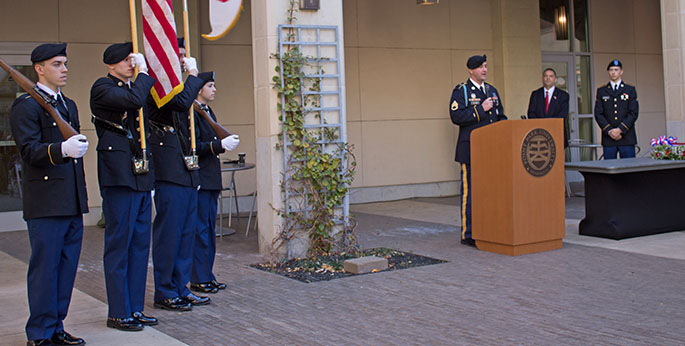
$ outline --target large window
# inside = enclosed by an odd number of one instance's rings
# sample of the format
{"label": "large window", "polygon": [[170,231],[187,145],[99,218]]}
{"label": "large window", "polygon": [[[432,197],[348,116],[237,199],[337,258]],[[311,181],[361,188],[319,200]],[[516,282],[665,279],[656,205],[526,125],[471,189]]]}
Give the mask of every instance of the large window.
{"label": "large window", "polygon": [[[15,143],[11,133],[9,118],[10,109],[16,97],[22,94],[23,90],[13,81],[12,81],[4,70],[0,69],[0,212],[22,210],[21,175],[22,167],[22,163],[17,151]],[[34,81],[36,80],[35,72],[31,66],[13,66],[19,71]]]}
{"label": "large window", "polygon": [[592,143],[594,139],[593,98],[594,92],[592,80],[591,52],[587,0],[540,0],[540,28],[543,68],[554,67],[560,77],[557,86],[567,91],[570,95],[569,114],[567,124],[571,140],[583,143]]}
{"label": "large window", "polygon": [[540,23],[542,51],[559,52],[569,52],[573,51],[582,52],[589,52],[587,5],[586,0],[540,0]]}

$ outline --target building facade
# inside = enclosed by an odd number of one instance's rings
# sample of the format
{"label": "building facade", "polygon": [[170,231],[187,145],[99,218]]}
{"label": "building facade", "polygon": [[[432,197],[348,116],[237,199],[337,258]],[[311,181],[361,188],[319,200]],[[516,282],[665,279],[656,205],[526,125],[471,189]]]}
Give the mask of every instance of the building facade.
{"label": "building facade", "polygon": [[[685,0],[489,0],[473,2],[443,0],[434,5],[421,6],[414,0],[324,0],[317,11],[303,10],[296,14],[298,24],[337,25],[341,30],[343,90],[348,142],[354,144],[358,167],[350,197],[351,203],[388,200],[421,196],[446,196],[458,194],[459,167],[453,160],[458,128],[449,122],[449,97],[455,85],[469,78],[464,61],[473,54],[488,54],[489,82],[499,89],[507,116],[513,120],[526,113],[530,92],[541,85],[541,69],[554,66],[559,76],[559,86],[571,94],[570,138],[598,144],[600,134],[592,116],[596,88],[607,82],[606,65],[612,58],[623,61],[624,81],[637,87],[641,112],[636,127],[642,153],[649,150],[649,138],[665,134],[685,138],[685,69],[684,22]],[[200,70],[217,72],[217,98],[213,105],[221,124],[242,137],[238,151],[247,153],[248,161],[257,163],[257,170],[236,173],[239,195],[244,196],[258,190],[260,251],[267,253],[280,221],[270,206],[279,206],[281,159],[274,148],[279,130],[275,91],[270,87],[276,62],[268,57],[277,50],[276,25],[286,23],[288,0],[245,0],[243,11],[235,27],[224,37],[213,42],[201,38],[200,34],[210,32],[207,0],[189,0],[192,56],[197,56]],[[37,44],[45,42],[68,42],[69,82],[63,93],[75,100],[80,108],[82,131],[93,143],[85,158],[90,211],[85,217],[86,224],[94,224],[100,217],[101,201],[97,181],[94,125],[90,122],[89,91],[94,81],[107,72],[101,56],[108,44],[131,40],[127,2],[96,0],[0,0],[0,56],[31,76],[29,54]],[[20,90],[3,76],[0,86],[0,163],[0,229],[17,230],[27,227],[21,218],[20,167],[9,129],[9,107]],[[178,31],[182,32],[181,1],[175,1]],[[245,211],[250,199],[242,198],[241,203]],[[236,153],[226,153],[223,158],[236,158]]]}

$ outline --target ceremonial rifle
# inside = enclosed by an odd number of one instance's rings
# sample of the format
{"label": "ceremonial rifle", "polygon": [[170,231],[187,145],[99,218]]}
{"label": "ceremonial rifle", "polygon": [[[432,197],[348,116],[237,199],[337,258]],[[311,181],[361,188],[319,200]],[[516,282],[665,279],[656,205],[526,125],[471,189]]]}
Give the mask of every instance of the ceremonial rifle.
{"label": "ceremonial rifle", "polygon": [[20,72],[15,69],[0,57],[0,65],[20,87],[30,95],[34,99],[38,102],[40,106],[46,110],[52,117],[65,140],[73,136],[79,134],[59,113],[57,109],[57,100],[56,100],[44,91],[39,88],[30,80]]}
{"label": "ceremonial rifle", "polygon": [[202,116],[209,124],[220,139],[223,139],[231,135],[232,135],[228,130],[218,123],[204,110],[201,107],[197,102],[194,102],[194,110]]}

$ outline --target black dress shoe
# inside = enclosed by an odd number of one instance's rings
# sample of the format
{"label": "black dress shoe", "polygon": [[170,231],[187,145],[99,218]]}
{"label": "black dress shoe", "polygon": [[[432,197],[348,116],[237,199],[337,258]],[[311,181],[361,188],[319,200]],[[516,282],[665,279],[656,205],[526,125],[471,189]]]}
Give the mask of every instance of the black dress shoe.
{"label": "black dress shoe", "polygon": [[132,315],[133,319],[137,320],[138,322],[144,326],[153,326],[158,324],[158,319],[154,317],[145,315],[141,312],[134,312]]}
{"label": "black dress shoe", "polygon": [[86,343],[84,339],[75,337],[64,331],[54,333],[50,341],[54,345],[83,345]]}
{"label": "black dress shoe", "polygon": [[219,289],[219,288],[215,287],[211,282],[207,282],[205,283],[191,283],[190,286],[190,290],[197,292],[204,293],[217,293]]}
{"label": "black dress shoe", "polygon": [[108,318],[106,323],[107,327],[117,329],[123,331],[142,331],[144,328],[142,324],[136,319],[132,317],[124,318],[116,318],[108,317]]}
{"label": "black dress shoe", "polygon": [[53,345],[50,339],[38,339],[34,340],[28,340],[26,344],[28,345],[26,346],[46,346]]}
{"label": "black dress shoe", "polygon": [[471,238],[461,239],[461,244],[466,245],[473,247],[476,247],[475,240],[474,240]]}
{"label": "black dress shoe", "polygon": [[183,299],[192,305],[205,305],[209,304],[211,300],[209,297],[203,296],[199,296],[192,294],[194,293],[190,293],[185,297]]}
{"label": "black dress shoe", "polygon": [[153,307],[163,309],[174,311],[189,311],[193,308],[190,303],[184,299],[180,297],[173,297],[175,298],[164,299],[166,300],[158,301],[154,302]]}
{"label": "black dress shoe", "polygon": [[216,280],[212,280],[211,283],[213,286],[220,290],[226,289],[227,287],[228,286],[224,283],[217,282]]}

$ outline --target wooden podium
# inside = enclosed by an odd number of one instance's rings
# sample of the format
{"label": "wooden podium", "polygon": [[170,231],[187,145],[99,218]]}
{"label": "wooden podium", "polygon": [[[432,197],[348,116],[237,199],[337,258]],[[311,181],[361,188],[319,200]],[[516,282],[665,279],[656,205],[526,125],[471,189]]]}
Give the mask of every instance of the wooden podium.
{"label": "wooden podium", "polygon": [[478,249],[508,255],[520,255],[562,248],[562,240],[565,234],[564,167],[563,119],[551,119],[509,120],[497,122],[473,131],[471,135],[472,236]]}

